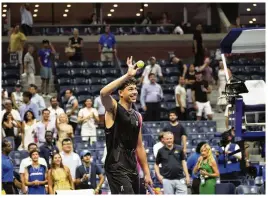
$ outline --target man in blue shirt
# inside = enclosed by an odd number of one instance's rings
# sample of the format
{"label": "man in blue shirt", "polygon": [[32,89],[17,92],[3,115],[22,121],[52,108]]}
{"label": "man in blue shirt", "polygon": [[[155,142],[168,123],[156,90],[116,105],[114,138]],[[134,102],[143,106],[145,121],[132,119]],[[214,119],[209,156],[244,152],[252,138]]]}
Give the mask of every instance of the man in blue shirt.
{"label": "man in blue shirt", "polygon": [[39,122],[40,118],[38,111],[38,107],[35,103],[31,101],[32,95],[29,91],[27,91],[23,93],[23,102],[24,104],[20,106],[19,111],[21,118],[23,119],[26,112],[29,110],[33,112],[35,118],[36,118]]}
{"label": "man in blue shirt", "polygon": [[115,37],[110,31],[110,26],[108,25],[106,25],[105,29],[105,33],[101,35],[100,39],[99,40],[99,50],[101,61],[113,61],[113,56],[117,54],[116,46],[116,42]]}
{"label": "man in blue shirt", "polygon": [[[38,55],[38,60],[41,67],[41,70],[40,74],[42,81],[41,90],[42,88],[43,94],[43,98],[44,96],[51,97],[47,94],[49,94],[49,81],[52,75],[52,68],[51,55],[56,53],[55,49],[51,43],[47,40],[42,40],[43,48],[39,50]],[[44,94],[45,92],[46,94],[45,96]]]}
{"label": "man in blue shirt", "polygon": [[5,189],[6,194],[16,194],[15,191],[13,184],[14,176],[13,172],[14,170],[13,164],[11,160],[8,155],[12,151],[12,147],[11,144],[8,140],[4,139],[2,142],[2,187],[4,191]]}

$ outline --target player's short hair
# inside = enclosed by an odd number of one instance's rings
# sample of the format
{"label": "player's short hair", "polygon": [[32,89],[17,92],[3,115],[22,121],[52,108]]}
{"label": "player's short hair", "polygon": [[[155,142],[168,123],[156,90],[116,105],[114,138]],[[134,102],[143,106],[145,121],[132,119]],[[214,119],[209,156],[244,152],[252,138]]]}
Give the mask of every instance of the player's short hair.
{"label": "player's short hair", "polygon": [[123,90],[128,86],[133,85],[137,85],[137,80],[134,78],[130,78],[130,79],[124,82],[118,89],[119,90]]}

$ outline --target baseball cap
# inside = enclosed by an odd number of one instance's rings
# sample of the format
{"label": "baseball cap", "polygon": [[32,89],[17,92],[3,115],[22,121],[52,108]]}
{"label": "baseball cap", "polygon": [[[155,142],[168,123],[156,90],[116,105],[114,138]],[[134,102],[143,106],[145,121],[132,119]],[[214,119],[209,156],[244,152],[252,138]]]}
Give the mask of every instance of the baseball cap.
{"label": "baseball cap", "polygon": [[83,157],[88,155],[91,156],[91,153],[89,151],[85,150],[83,151],[81,151],[80,156],[82,159]]}

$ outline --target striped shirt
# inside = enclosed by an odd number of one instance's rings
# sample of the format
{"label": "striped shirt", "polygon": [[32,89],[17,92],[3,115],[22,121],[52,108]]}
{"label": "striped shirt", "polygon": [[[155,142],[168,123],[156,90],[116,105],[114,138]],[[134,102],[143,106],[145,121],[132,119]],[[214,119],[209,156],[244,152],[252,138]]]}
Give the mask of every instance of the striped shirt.
{"label": "striped shirt", "polygon": [[[73,106],[75,102],[78,102],[75,96],[71,96],[68,101],[65,107],[65,111],[67,114],[72,111]],[[77,123],[78,113],[78,108],[76,108],[76,109],[72,115],[70,116],[69,121],[76,123]]]}

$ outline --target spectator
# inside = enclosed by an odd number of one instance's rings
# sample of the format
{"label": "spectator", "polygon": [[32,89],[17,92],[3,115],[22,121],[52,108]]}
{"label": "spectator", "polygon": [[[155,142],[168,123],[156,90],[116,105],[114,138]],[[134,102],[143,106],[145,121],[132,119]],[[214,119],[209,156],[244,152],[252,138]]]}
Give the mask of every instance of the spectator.
{"label": "spectator", "polygon": [[206,57],[204,61],[204,64],[201,66],[196,68],[196,69],[198,72],[202,72],[203,76],[203,80],[207,81],[209,85],[212,85],[214,81],[213,76],[213,70],[210,65],[211,61],[210,58]]}
{"label": "spectator", "polygon": [[53,136],[56,140],[57,136],[55,122],[53,122],[50,118],[50,111],[48,109],[44,109],[42,112],[42,120],[36,124],[36,129],[35,131],[39,146],[39,147],[43,145],[46,141],[45,136],[46,131],[51,131],[53,132]]}
{"label": "spectator", "polygon": [[56,126],[58,134],[58,137],[57,146],[59,149],[59,151],[62,151],[62,141],[67,138],[73,139],[73,130],[72,126],[68,124],[68,118],[66,114],[64,113],[62,114],[60,114],[58,118],[56,120]]}
{"label": "spectator", "polygon": [[83,142],[84,141],[90,141],[91,146],[92,144],[92,143],[97,141],[96,124],[97,122],[98,124],[99,119],[97,110],[94,108],[92,108],[92,101],[91,99],[87,99],[85,102],[85,107],[80,110],[78,114],[78,122],[82,124],[81,134]]}
{"label": "spectator", "polygon": [[59,190],[74,190],[74,185],[70,170],[67,166],[63,165],[62,158],[60,154],[57,153],[53,155],[52,159],[51,168],[48,172],[48,184],[49,194],[56,194],[56,191]]}
{"label": "spectator", "polygon": [[[40,74],[42,82],[41,86],[42,92],[43,97],[51,97],[49,94],[49,80],[51,79],[52,75],[52,68],[51,55],[56,53],[55,49],[51,42],[50,42],[47,40],[43,40],[42,43],[43,44],[42,49],[39,50],[38,55],[38,59],[41,69]],[[44,94],[45,92],[45,96]]]}
{"label": "spectator", "polygon": [[153,148],[154,157],[156,158],[157,154],[160,148],[161,149],[164,145],[164,132],[160,132],[158,138],[159,142],[154,145]]}
{"label": "spectator", "polygon": [[28,186],[28,194],[46,194],[46,191],[45,186],[47,183],[47,167],[39,163],[39,152],[36,150],[34,150],[29,153],[30,158],[32,159],[32,163],[28,166],[25,169],[25,185]]}
{"label": "spectator", "polygon": [[188,170],[192,173],[191,176],[193,180],[192,182],[191,191],[192,194],[199,194],[199,192],[200,180],[199,175],[193,173],[193,170],[196,164],[197,163],[200,156],[200,150],[203,145],[207,143],[205,142],[199,142],[197,146],[195,152],[191,154],[187,160],[187,164]]}
{"label": "spectator", "polygon": [[4,89],[2,87],[2,107],[4,107],[5,102],[10,99],[8,97],[8,92]]}
{"label": "spectator", "polygon": [[31,102],[35,103],[38,107],[38,112],[40,117],[42,112],[46,107],[45,102],[43,97],[41,96],[37,93],[37,89],[38,89],[36,85],[32,84],[30,84],[29,91],[32,95]]}
{"label": "spectator", "polygon": [[160,103],[163,98],[163,91],[161,87],[157,82],[156,84],[156,78],[155,74],[151,73],[149,75],[150,84],[146,84],[142,87],[140,100],[143,109],[146,113],[145,116],[145,120],[148,121],[159,121],[160,119]]}
{"label": "spectator", "polygon": [[209,101],[208,100],[207,94],[210,93],[211,93],[211,88],[208,84],[208,82],[202,79],[202,73],[198,72],[196,72],[196,81],[193,85],[192,90],[192,99],[195,109],[197,112],[197,120],[201,120],[202,114],[204,110],[205,114],[209,120],[212,120],[212,109]]}
{"label": "spectator", "polygon": [[193,51],[195,55],[195,60],[194,65],[197,66],[201,66],[203,64],[204,58],[204,49],[203,45],[202,30],[202,25],[200,24],[199,23],[196,27],[196,29],[193,36]]}
{"label": "spectator", "polygon": [[233,106],[230,104],[228,104],[225,109],[225,114],[224,112],[225,119],[225,123],[226,129],[229,129],[229,117],[230,113],[229,112],[230,110],[229,109]]}
{"label": "spectator", "polygon": [[63,151],[60,154],[62,158],[62,162],[64,166],[67,166],[70,170],[73,182],[74,182],[76,177],[75,178],[76,168],[81,165],[82,165],[81,160],[78,154],[77,154],[73,152],[72,143],[71,139],[67,139],[69,138],[62,140],[62,147]]}
{"label": "spectator", "polygon": [[171,20],[170,20],[167,12],[162,12],[162,14],[161,19],[159,24],[170,24],[171,22]]}
{"label": "spectator", "polygon": [[23,118],[26,112],[26,111],[31,110],[33,112],[34,116],[38,121],[39,119],[38,106],[34,103],[31,101],[32,95],[30,92],[27,91],[23,93],[23,101],[24,105],[23,103],[22,105],[19,109],[20,114],[21,118]]}
{"label": "spectator", "polygon": [[29,3],[25,3],[27,4],[23,4],[20,9],[21,17],[21,28],[23,32],[26,36],[28,36],[32,35],[32,33],[33,19],[32,14],[30,10],[30,6]]}
{"label": "spectator", "polygon": [[[22,159],[22,162],[21,160],[19,171],[22,183],[22,190],[23,194],[26,194],[28,190],[28,189],[25,184],[25,169],[32,164],[32,160],[31,157],[27,157],[27,158]],[[30,153],[35,150],[37,150],[37,144],[33,143],[30,143],[28,146],[28,153]],[[45,166],[46,168],[47,166],[47,164],[44,158],[39,157],[38,159],[38,163]]]}
{"label": "spectator", "polygon": [[176,86],[175,91],[175,96],[176,108],[179,120],[187,120],[187,116],[186,99],[186,93],[185,84],[185,80],[183,76],[180,76],[179,79],[179,85]]}
{"label": "spectator", "polygon": [[86,24],[92,25],[94,25],[87,28],[85,28],[85,33],[87,32],[92,35],[92,34],[95,35],[93,34],[97,35],[100,34],[101,30],[101,27],[95,25],[99,25],[101,24],[100,20],[97,17],[96,13],[92,13],[90,16],[89,20],[86,21]]}
{"label": "spectator", "polygon": [[72,36],[69,40],[68,46],[74,49],[75,51],[74,55],[70,57],[70,60],[73,61],[82,61],[83,59],[82,52],[83,42],[83,38],[79,37],[79,30],[75,28],[74,27],[73,34],[73,38]]}
{"label": "spectator", "polygon": [[24,57],[24,73],[26,74],[27,82],[28,85],[33,84],[35,84],[35,62],[33,57],[34,47],[32,45],[28,45],[28,51]]}
{"label": "spectator", "polygon": [[181,76],[185,77],[187,70],[187,66],[184,64],[183,63],[178,57],[174,56],[172,57],[171,58],[171,63],[174,65],[179,69],[179,76]]}
{"label": "spectator", "polygon": [[15,150],[19,147],[21,140],[21,134],[15,134],[15,128],[21,129],[21,123],[13,118],[12,113],[10,112],[6,112],[3,117],[2,124],[2,126],[5,137],[8,137],[13,139],[15,143]]}
{"label": "spectator", "polygon": [[140,81],[141,84],[150,84],[149,75],[151,73],[152,73],[159,77],[163,83],[164,80],[161,68],[159,64],[156,64],[156,58],[154,57],[150,57],[150,65],[147,65],[144,70]]}
{"label": "spectator", "polygon": [[4,139],[3,141],[2,139],[2,161],[1,159],[2,165],[2,186],[2,190],[4,190],[6,194],[16,194],[15,191],[13,184],[14,172],[13,174],[14,169],[13,162],[12,164],[12,159],[9,158],[9,155],[12,150],[12,146],[10,142],[8,140]]}
{"label": "spectator", "polygon": [[60,106],[59,108],[59,103],[57,99],[57,97],[52,97],[51,99],[50,97],[50,102],[51,106],[49,107],[48,108],[49,112],[50,110],[50,120],[55,123],[57,117],[60,115],[65,113],[63,109]]}
{"label": "spectator", "polygon": [[59,153],[59,149],[53,144],[53,132],[51,131],[46,131],[45,136],[46,141],[40,148],[40,157],[43,157],[45,159],[48,166],[49,169],[52,163],[52,158],[54,154]]}
{"label": "spectator", "polygon": [[99,96],[95,98],[94,103],[94,108],[97,109],[99,116],[99,125],[104,125],[105,109],[105,108],[102,103],[101,98],[100,96]]}
{"label": "spectator", "polygon": [[[227,81],[225,72],[224,68],[223,63],[222,61],[219,61],[218,79],[219,82],[218,83],[219,88],[218,86],[218,88],[219,96],[217,104],[219,108],[219,112],[221,113],[226,105],[227,105],[226,96],[221,92],[225,92],[225,88]],[[230,80],[231,75],[231,71],[228,69],[227,68],[229,78]]]}
{"label": "spectator", "polygon": [[105,27],[105,33],[101,35],[100,39],[99,40],[99,47],[98,47],[100,55],[101,61],[113,61],[114,55],[115,53],[115,57],[117,53],[116,44],[115,36],[110,32],[110,27],[111,26],[107,25]]}
{"label": "spectator", "polygon": [[187,100],[188,105],[189,104],[192,103],[192,87],[195,82],[195,68],[193,64],[191,64],[187,73],[185,77],[186,83]]}
{"label": "spectator", "polygon": [[186,155],[187,147],[187,135],[185,130],[183,126],[178,122],[178,118],[176,113],[175,111],[171,111],[169,114],[169,121],[170,121],[168,125],[162,130],[165,131],[169,131],[173,133],[174,137],[174,143],[177,145],[182,145],[183,150]]}
{"label": "spectator", "polygon": [[[101,194],[101,190],[100,192],[103,182],[104,184],[104,178],[103,173],[100,167],[93,162],[91,162],[91,156],[90,152],[86,151],[82,151],[80,155],[81,159],[82,159],[83,165],[78,166],[76,169],[76,185],[77,189],[94,189],[95,194]],[[97,175],[99,179],[100,180],[97,186]]]}
{"label": "spectator", "polygon": [[141,24],[144,25],[148,25],[152,24],[152,12],[147,12],[146,16],[142,22]]}
{"label": "spectator", "polygon": [[201,179],[199,190],[200,192],[198,193],[203,194],[215,194],[215,192],[216,178],[219,177],[219,172],[216,161],[215,160],[213,156],[211,148],[208,144],[204,144],[201,148],[200,150],[201,152],[201,156],[199,157],[197,162],[193,170],[194,174],[195,174],[199,171],[200,171]]}
{"label": "spectator", "polygon": [[19,25],[15,25],[17,26],[14,26],[14,30],[11,35],[10,38],[8,49],[8,53],[16,53],[18,57],[18,62],[20,65],[20,74],[22,74],[24,70],[23,68],[22,61],[23,52],[24,44],[27,39],[24,34],[20,32],[20,28]]}
{"label": "spectator", "polygon": [[181,24],[177,24],[176,23],[175,28],[173,32],[174,34],[178,34],[183,35],[184,33],[184,29],[183,31],[182,26],[179,25]]}
{"label": "spectator", "polygon": [[[174,144],[174,137],[172,133],[167,131],[164,135],[165,146],[160,149],[159,150],[156,159],[155,165],[154,165],[157,178],[163,185],[164,190],[164,194],[187,194],[187,187],[190,183],[190,179],[185,159],[186,159],[185,154],[180,146]],[[162,166],[161,171],[162,175],[160,174],[159,165],[160,163]]]}
{"label": "spectator", "polygon": [[73,132],[75,132],[77,126],[78,106],[78,102],[77,98],[73,95],[73,91],[71,89],[67,89],[65,92],[65,98],[67,102],[64,109],[69,119],[69,122],[70,124],[73,128]]}
{"label": "spectator", "polygon": [[89,20],[89,24],[92,25],[96,25],[101,24],[98,18],[97,17],[96,13],[92,13]]}
{"label": "spectator", "polygon": [[218,150],[216,154],[218,157],[218,163],[220,174],[220,178],[223,179],[234,179],[240,176],[241,169],[240,168],[240,162],[242,159],[242,154],[243,153],[239,152],[230,156],[227,154],[229,154],[235,151],[239,151],[240,149],[239,145],[231,142],[233,138],[231,133],[229,131],[222,133],[222,143]]}
{"label": "spectator", "polygon": [[22,140],[21,145],[19,150],[26,150],[28,147],[28,145],[34,142],[35,142],[35,137],[36,121],[35,117],[32,111],[29,110],[25,113],[22,125]]}
{"label": "spectator", "polygon": [[12,92],[11,94],[11,98],[14,108],[14,109],[18,110],[19,108],[23,103],[23,92],[21,91],[22,87],[20,84],[16,84],[15,87],[15,92]]}

